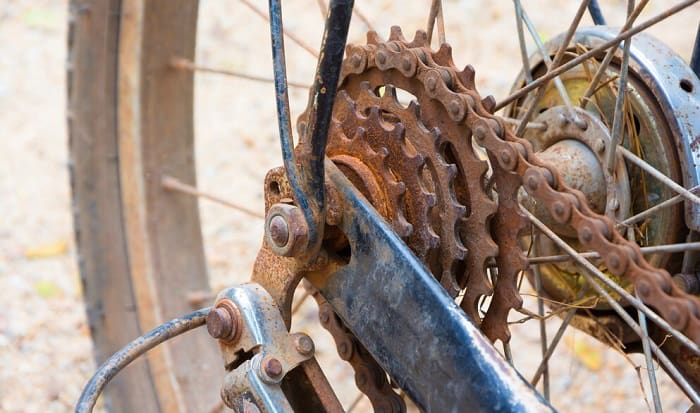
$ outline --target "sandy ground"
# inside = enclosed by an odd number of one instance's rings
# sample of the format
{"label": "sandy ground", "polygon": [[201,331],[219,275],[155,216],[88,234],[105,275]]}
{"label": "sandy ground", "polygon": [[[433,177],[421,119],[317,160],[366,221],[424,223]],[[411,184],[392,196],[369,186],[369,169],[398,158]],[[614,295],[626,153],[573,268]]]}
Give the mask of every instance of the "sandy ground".
{"label": "sandy ground", "polygon": [[[82,387],[94,368],[74,255],[68,184],[64,81],[66,0],[3,0],[0,4],[0,248],[0,412],[61,412],[70,410]],[[203,189],[262,210],[262,179],[266,171],[280,162],[271,86],[202,74],[197,77],[197,156],[199,180]],[[643,359],[627,360],[577,333],[569,332],[552,362],[552,402],[564,411],[647,411],[635,368]],[[477,70],[477,82],[482,93],[504,96],[519,68],[511,2],[446,1],[447,31],[458,64],[471,63]],[[266,75],[271,73],[267,29],[262,21],[236,1],[202,0],[197,59],[203,64]],[[217,289],[247,279],[261,238],[261,223],[217,205],[202,203],[202,219],[212,283]],[[424,26],[428,0],[407,3],[382,1],[359,1],[359,6],[383,35],[392,24],[401,24],[406,34]],[[350,370],[341,362],[335,361],[329,338],[315,326],[314,306],[306,305],[296,327],[312,334],[317,342],[321,361],[331,381],[338,385],[341,400],[347,407],[356,397]],[[524,2],[544,40],[565,29],[577,5],[550,0],[529,0]],[[316,48],[323,27],[315,0],[293,0],[285,4],[286,26]],[[697,7],[651,30],[688,59],[700,11]],[[539,347],[534,327],[518,329],[513,347],[517,365],[528,377],[537,366]],[[304,50],[288,43],[289,79],[309,82],[315,63]],[[662,390],[666,411],[685,411],[689,402],[662,376]],[[601,3],[611,23],[620,25],[624,14],[624,2],[608,0]],[[297,115],[304,106],[306,92],[292,92],[292,110]],[[361,42],[366,27],[355,21],[350,41]],[[665,2],[651,2],[642,18],[657,14]],[[370,407],[364,400],[355,411],[367,411]]]}

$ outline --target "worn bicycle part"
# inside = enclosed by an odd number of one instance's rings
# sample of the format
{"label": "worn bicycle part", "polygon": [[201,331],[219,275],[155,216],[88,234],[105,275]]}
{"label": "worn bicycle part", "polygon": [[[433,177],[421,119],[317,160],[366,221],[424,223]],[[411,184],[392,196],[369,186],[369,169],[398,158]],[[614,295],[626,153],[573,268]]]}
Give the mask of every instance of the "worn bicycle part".
{"label": "worn bicycle part", "polygon": [[[182,294],[194,290],[209,290],[196,199],[162,190],[160,180],[164,173],[194,185],[192,108],[193,74],[169,67],[171,56],[193,57],[198,3],[191,0],[74,1],[70,4],[68,83],[68,114],[73,202],[79,261],[90,329],[94,340],[96,358],[99,364],[125,343],[168,320],[189,312],[191,308]],[[209,409],[217,402],[219,390],[209,385],[220,377],[216,368],[200,368],[217,365],[216,347],[202,330],[165,344],[148,353],[146,360],[123,372],[107,389],[106,404],[113,411],[201,411]],[[200,375],[196,381],[189,378],[194,370]]]}
{"label": "worn bicycle part", "polygon": [[[617,168],[614,174],[609,173],[604,163],[605,156],[610,150],[610,130],[618,87],[614,83],[600,89],[589,99],[581,103],[584,109],[576,109],[581,117],[586,117],[586,130],[580,128],[566,118],[566,110],[556,93],[550,86],[534,110],[540,114],[534,121],[547,123],[548,129],[544,131],[529,130],[524,136],[542,156],[552,159],[548,153],[563,155],[562,149],[578,145],[581,155],[562,159],[582,159],[587,156],[588,163],[573,168],[564,178],[570,186],[582,190],[587,197],[592,208],[620,222],[672,197],[674,193],[671,189],[631,164],[626,165],[621,153],[617,151]],[[679,120],[691,105],[692,95],[681,90],[678,83],[692,74],[674,53],[656,40],[646,35],[635,36],[631,57],[627,85],[628,111],[623,144],[665,175],[689,188],[696,187],[695,168],[694,151],[690,149],[688,141],[693,126]],[[682,204],[664,209],[645,220],[627,225],[623,229],[634,231],[634,236],[640,246],[672,244],[684,241],[688,228],[696,227],[693,203],[687,203],[687,219],[683,219]],[[540,265],[545,291],[556,301],[571,299],[581,288],[580,269],[572,264]],[[595,62],[568,72],[561,77],[572,100],[578,101],[590,81],[590,74],[596,67]],[[569,50],[573,53],[578,49],[591,49],[613,34],[612,30],[605,28],[591,28],[577,33]],[[657,254],[646,257],[652,265],[668,269],[673,274],[681,272],[682,254]],[[547,239],[540,237],[536,241],[541,255],[555,255],[559,250]],[[529,105],[531,97],[520,100],[509,109],[510,116],[518,117],[521,112],[518,108]],[[616,79],[619,74],[619,55],[608,68],[606,79]],[[534,56],[531,62],[535,77],[543,73],[543,62]],[[551,54],[562,47],[562,37],[557,37],[546,45]],[[576,236],[555,224],[551,226],[556,232],[569,238]],[[598,309],[609,308],[605,302],[598,302]],[[662,76],[657,70],[662,66],[666,68]],[[577,172],[585,174],[582,180],[575,176]],[[522,84],[522,74],[516,85]],[[598,199],[591,204],[591,196]],[[619,281],[631,288],[623,279]],[[584,181],[589,187],[582,187]]]}
{"label": "worn bicycle part", "polygon": [[[207,327],[212,334],[212,325],[232,325],[233,336],[213,334],[219,341],[225,364],[229,372],[224,379],[221,391],[221,396],[227,406],[237,412],[261,411],[272,412],[288,412],[294,409],[308,411],[342,411],[340,404],[335,399],[335,406],[327,406],[312,392],[308,392],[303,400],[287,396],[284,390],[290,386],[289,378],[299,379],[299,374],[294,369],[303,369],[303,365],[308,363],[313,364],[314,344],[310,337],[303,333],[289,333],[275,300],[261,285],[249,283],[222,291],[217,297],[217,304],[207,318]],[[216,309],[223,309],[225,313],[217,313]],[[216,329],[216,333],[225,331]]]}
{"label": "worn bicycle part", "polygon": [[[697,304],[694,298],[684,293],[671,282],[668,273],[659,272],[644,262],[635,245],[614,234],[611,221],[596,216],[596,211],[620,220],[627,216],[632,194],[625,164],[619,155],[614,173],[601,172],[597,180],[577,179],[571,172],[577,168],[563,170],[561,179],[555,166],[547,163],[558,159],[549,153],[565,154],[580,161],[580,168],[595,167],[602,159],[599,144],[607,139],[608,130],[601,122],[580,110],[576,118],[555,108],[543,113],[541,121],[561,120],[558,133],[554,125],[540,135],[539,153],[534,153],[528,142],[516,138],[488,113],[489,100],[482,101],[473,88],[473,70],[457,71],[452,64],[448,47],[444,45],[439,53],[432,52],[422,41],[424,35],[419,32],[410,44],[395,27],[387,42],[382,42],[371,32],[367,46],[349,46],[340,88],[359,102],[373,96],[373,105],[364,105],[369,118],[379,124],[386,118],[403,127],[398,135],[390,128],[375,128],[375,133],[367,133],[367,124],[356,110],[347,110],[347,99],[339,98],[337,118],[350,125],[349,132],[357,131],[352,137],[342,136],[336,146],[328,155],[391,223],[397,232],[411,244],[404,221],[413,224],[406,216],[407,205],[419,199],[427,206],[440,211],[426,194],[419,191],[411,193],[402,182],[401,168],[418,168],[405,148],[410,146],[412,133],[405,118],[401,119],[396,110],[394,87],[408,91],[421,108],[412,114],[420,120],[419,125],[431,125],[431,105],[443,108],[439,125],[464,124],[467,135],[460,135],[467,143],[470,132],[488,153],[498,194],[498,209],[490,227],[483,224],[483,233],[493,234],[500,248],[496,261],[499,267],[499,278],[491,307],[481,325],[489,337],[507,340],[509,336],[506,321],[510,309],[519,307],[521,302],[515,285],[517,275],[526,268],[526,260],[517,241],[528,222],[519,210],[518,194],[524,178],[529,195],[541,202],[552,223],[588,246],[596,245],[605,262],[619,278],[624,272],[630,281],[645,271],[654,284],[662,282],[663,291],[652,305],[663,312],[662,299],[676,307],[665,315],[674,327],[687,326],[685,333],[697,336],[693,321],[682,320],[683,316],[692,318]],[[388,147],[399,140],[401,144],[393,151],[394,157],[406,160],[407,166],[389,158],[392,151],[381,151],[381,145]],[[488,142],[490,130],[496,130],[509,144]],[[333,337],[342,342],[354,339],[348,331],[344,336],[336,331]],[[593,188],[578,186],[587,196],[568,187],[577,183],[592,184]],[[600,247],[612,241],[624,248],[610,251]],[[381,197],[381,188],[401,187],[396,196],[390,191]],[[541,185],[559,187],[545,196]],[[388,90],[388,98],[379,98],[374,91]],[[642,290],[650,293],[653,284],[645,280]],[[672,233],[674,243],[682,231]],[[572,135],[571,124],[581,131]],[[481,185],[475,193],[487,193]],[[603,240],[592,243],[601,233]],[[636,274],[629,269],[638,264]],[[691,312],[681,316],[684,307]],[[423,258],[423,262],[432,269],[429,261]],[[671,158],[666,164],[676,165]],[[480,276],[488,279],[484,270]],[[568,295],[563,301],[572,301]],[[469,204],[467,208],[479,208]],[[591,149],[597,150],[588,156]]]}

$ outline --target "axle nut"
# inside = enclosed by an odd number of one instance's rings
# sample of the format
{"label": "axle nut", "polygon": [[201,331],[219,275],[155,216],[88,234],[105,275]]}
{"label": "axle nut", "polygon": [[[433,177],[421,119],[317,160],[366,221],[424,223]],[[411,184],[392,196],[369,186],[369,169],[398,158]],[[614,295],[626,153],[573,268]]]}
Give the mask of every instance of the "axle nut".
{"label": "axle nut", "polygon": [[267,215],[265,229],[265,239],[267,244],[275,254],[288,257],[301,255],[307,247],[308,239],[308,228],[303,214],[300,209],[292,205],[278,203],[271,206]]}

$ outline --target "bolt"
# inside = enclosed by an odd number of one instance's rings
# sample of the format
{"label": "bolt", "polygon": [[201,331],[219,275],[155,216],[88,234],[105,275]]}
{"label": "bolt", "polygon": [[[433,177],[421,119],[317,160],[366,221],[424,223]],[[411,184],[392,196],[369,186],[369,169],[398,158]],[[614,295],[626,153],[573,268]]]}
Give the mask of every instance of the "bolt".
{"label": "bolt", "polygon": [[286,220],[281,215],[276,215],[270,220],[269,229],[271,238],[277,246],[282,247],[286,245],[289,240],[289,226]]}
{"label": "bolt", "polygon": [[206,326],[208,332],[213,338],[231,342],[235,340],[240,331],[240,320],[237,309],[234,303],[227,299],[225,299],[218,302],[214,308],[210,310],[206,317]]}
{"label": "bolt", "polygon": [[314,349],[314,344],[310,337],[304,334],[302,334],[296,338],[295,342],[295,346],[298,352],[303,355],[309,355],[313,353]]}
{"label": "bolt", "polygon": [[387,57],[385,53],[381,52],[377,52],[376,57],[377,62],[382,65],[386,63]]}
{"label": "bolt", "polygon": [[280,361],[272,356],[268,356],[263,359],[262,363],[262,367],[265,374],[269,377],[273,379],[279,378],[283,372],[283,367]]}
{"label": "bolt", "polygon": [[587,130],[588,126],[587,122],[583,119],[579,118],[581,117],[576,116],[574,119],[574,124],[579,128],[584,131]]}
{"label": "bolt", "polygon": [[266,225],[266,243],[275,254],[288,257],[301,255],[306,249],[308,241],[308,227],[304,216],[300,209],[292,205],[278,203],[271,206],[267,214]]}

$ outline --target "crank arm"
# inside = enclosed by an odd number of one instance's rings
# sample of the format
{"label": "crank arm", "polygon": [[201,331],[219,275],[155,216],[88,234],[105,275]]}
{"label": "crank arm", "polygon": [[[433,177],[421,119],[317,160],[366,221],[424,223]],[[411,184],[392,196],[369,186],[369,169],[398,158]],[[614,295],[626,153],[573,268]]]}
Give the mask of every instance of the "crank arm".
{"label": "crank arm", "polygon": [[350,242],[351,254],[349,263],[333,272],[309,272],[306,276],[328,301],[342,320],[392,378],[422,410],[430,412],[476,411],[503,412],[530,412],[553,411],[552,407],[498,354],[492,345],[367,201],[332,163],[326,162],[326,174],[343,199],[341,228]]}

